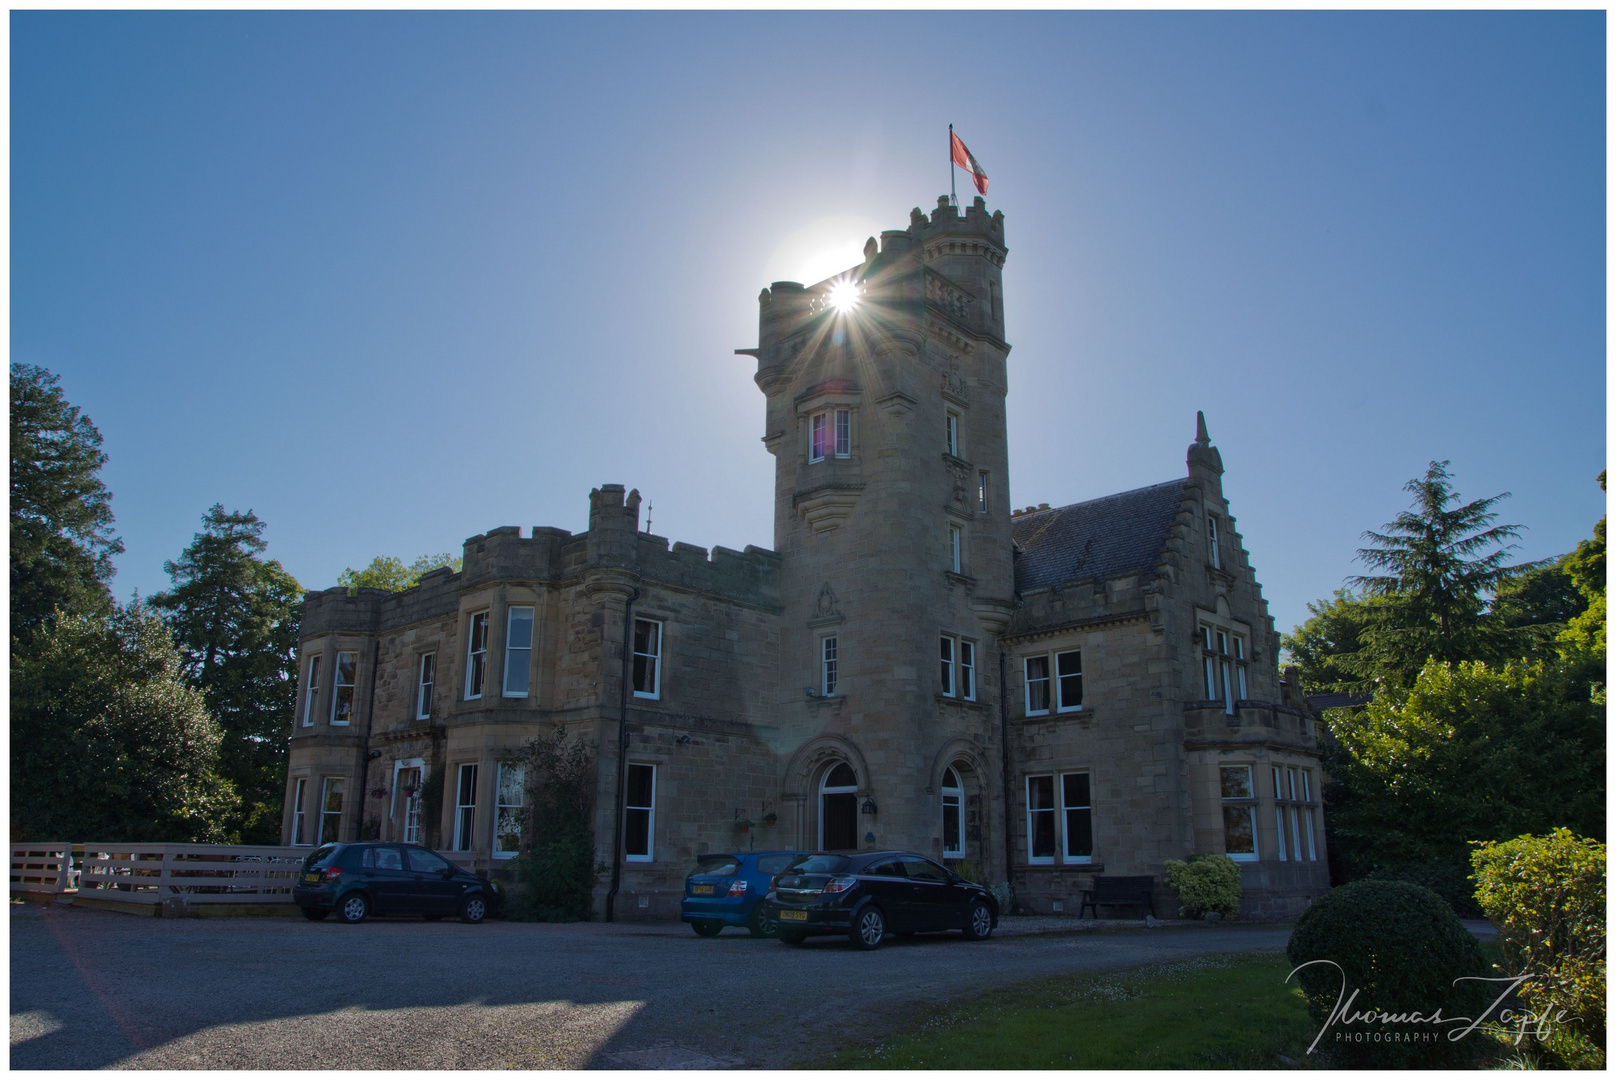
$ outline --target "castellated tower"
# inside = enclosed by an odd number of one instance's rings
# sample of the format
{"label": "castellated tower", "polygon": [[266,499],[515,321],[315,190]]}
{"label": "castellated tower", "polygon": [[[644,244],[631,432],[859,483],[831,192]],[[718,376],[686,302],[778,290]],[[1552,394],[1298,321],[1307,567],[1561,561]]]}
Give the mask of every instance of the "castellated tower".
{"label": "castellated tower", "polygon": [[887,231],[866,245],[864,262],[815,286],[779,281],[760,294],[760,328],[755,379],[767,398],[764,444],[776,458],[775,547],[782,560],[779,701],[784,821],[797,827],[778,839],[806,848],[894,847],[1001,863],[1003,830],[999,636],[1013,611],[1013,578],[1005,420],[1006,358],[1001,272],[1006,254],[1002,212],[989,213],[980,197],[962,213],[944,197],[930,217],[915,208],[908,229]]}

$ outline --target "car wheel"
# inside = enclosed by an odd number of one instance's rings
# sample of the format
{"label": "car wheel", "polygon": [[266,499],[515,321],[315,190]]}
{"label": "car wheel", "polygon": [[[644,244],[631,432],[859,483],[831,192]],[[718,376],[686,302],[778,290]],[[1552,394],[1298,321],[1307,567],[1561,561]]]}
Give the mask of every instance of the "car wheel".
{"label": "car wheel", "polygon": [[465,900],[461,907],[460,918],[463,923],[474,924],[484,921],[487,911],[487,902],[481,895],[473,895]]}
{"label": "car wheel", "polygon": [[368,899],[363,893],[351,893],[340,902],[337,908],[340,920],[346,923],[360,923],[369,915],[369,904]]}
{"label": "car wheel", "polygon": [[782,929],[777,934],[778,940],[787,945],[792,946],[800,946],[805,942],[807,937],[806,933],[799,931],[787,931]]}
{"label": "car wheel", "polygon": [[690,924],[694,932],[700,937],[715,937],[721,932],[723,924],[717,921],[705,920],[694,920]]}
{"label": "car wheel", "polygon": [[301,909],[303,917],[309,920],[314,921],[319,921],[325,919],[330,913],[329,909],[309,907],[305,907]]}
{"label": "car wheel", "polygon": [[982,940],[988,938],[992,930],[992,913],[985,902],[977,901],[970,908],[964,933],[967,940]]}
{"label": "car wheel", "polygon": [[869,905],[857,914],[850,929],[850,939],[857,948],[864,950],[873,950],[881,944],[886,934],[885,916],[879,908]]}
{"label": "car wheel", "polygon": [[777,936],[779,929],[778,922],[767,915],[762,904],[754,907],[748,926],[749,933],[754,937],[772,937]]}

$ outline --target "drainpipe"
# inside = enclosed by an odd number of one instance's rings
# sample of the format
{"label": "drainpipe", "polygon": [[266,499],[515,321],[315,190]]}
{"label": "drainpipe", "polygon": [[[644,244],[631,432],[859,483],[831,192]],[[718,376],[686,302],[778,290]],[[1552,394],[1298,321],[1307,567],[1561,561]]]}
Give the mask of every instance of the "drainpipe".
{"label": "drainpipe", "polygon": [[1005,882],[1010,885],[1012,879],[1011,871],[1013,846],[1011,772],[1009,746],[1006,671],[1006,653],[1001,649],[998,655],[999,696],[1001,739],[1001,770],[1004,801],[1004,850]]}
{"label": "drainpipe", "polygon": [[629,738],[626,723],[626,714],[632,655],[632,612],[634,601],[640,596],[640,590],[635,586],[625,604],[622,671],[620,681],[619,738],[617,764],[612,883],[605,900],[604,922],[614,922],[614,905],[620,886],[622,864],[626,775],[626,760]]}
{"label": "drainpipe", "polygon": [[375,695],[379,663],[380,641],[378,637],[374,644],[372,667],[367,706],[367,726],[364,743],[359,790],[359,811],[356,815],[354,841],[360,840],[362,833],[362,823],[364,810],[367,805],[368,795],[366,788],[368,780],[368,768],[370,760],[381,755],[379,751],[372,752],[370,748],[371,736],[373,730]]}

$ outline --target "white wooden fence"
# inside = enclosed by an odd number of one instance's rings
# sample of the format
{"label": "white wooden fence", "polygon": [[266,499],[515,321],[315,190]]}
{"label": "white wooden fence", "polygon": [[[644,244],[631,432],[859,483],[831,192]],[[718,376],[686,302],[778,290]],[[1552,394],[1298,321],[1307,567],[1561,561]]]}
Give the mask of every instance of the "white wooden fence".
{"label": "white wooden fence", "polygon": [[[11,893],[34,894],[76,893],[79,898],[157,905],[176,898],[188,907],[199,904],[292,904],[292,890],[312,847],[185,844],[44,843],[11,845]],[[472,852],[453,852],[444,855],[468,870],[474,867]]]}
{"label": "white wooden fence", "polygon": [[71,844],[46,842],[34,844],[11,844],[10,889],[12,893],[59,894],[73,887]]}
{"label": "white wooden fence", "polygon": [[[175,897],[187,904],[291,904],[293,885],[310,848],[235,845],[90,843],[55,847],[56,864],[26,852],[42,851],[43,845],[13,845],[12,891],[64,891],[75,883],[78,897],[157,905]],[[37,888],[28,877],[42,878],[45,872],[34,867],[57,867],[56,888]],[[73,866],[63,857],[76,854]],[[25,869],[19,874],[19,860]]]}

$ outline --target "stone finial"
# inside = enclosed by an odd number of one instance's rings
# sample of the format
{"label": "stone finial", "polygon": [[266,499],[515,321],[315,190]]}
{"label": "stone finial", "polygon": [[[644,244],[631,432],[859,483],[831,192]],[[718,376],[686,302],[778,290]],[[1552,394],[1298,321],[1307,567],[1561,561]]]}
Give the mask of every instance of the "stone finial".
{"label": "stone finial", "polygon": [[1186,460],[1192,474],[1198,466],[1208,469],[1215,476],[1220,476],[1224,470],[1218,450],[1211,444],[1203,412],[1198,411],[1196,439],[1187,450]]}
{"label": "stone finial", "polygon": [[918,206],[911,209],[910,218],[910,230],[924,230],[928,222],[925,214]]}
{"label": "stone finial", "polygon": [[866,263],[872,262],[879,250],[879,246],[876,237],[872,236],[868,238],[863,250],[864,259]]}

